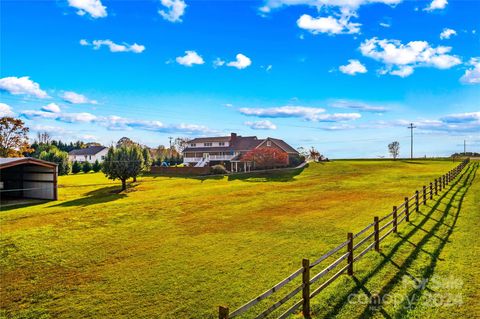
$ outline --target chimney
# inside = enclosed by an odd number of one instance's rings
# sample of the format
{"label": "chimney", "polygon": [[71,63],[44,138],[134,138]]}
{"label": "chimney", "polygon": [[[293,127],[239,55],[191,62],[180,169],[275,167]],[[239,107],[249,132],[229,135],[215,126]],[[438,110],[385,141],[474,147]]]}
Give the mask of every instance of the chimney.
{"label": "chimney", "polygon": [[234,140],[237,138],[237,134],[235,133],[231,133],[231,137],[230,142],[236,141]]}

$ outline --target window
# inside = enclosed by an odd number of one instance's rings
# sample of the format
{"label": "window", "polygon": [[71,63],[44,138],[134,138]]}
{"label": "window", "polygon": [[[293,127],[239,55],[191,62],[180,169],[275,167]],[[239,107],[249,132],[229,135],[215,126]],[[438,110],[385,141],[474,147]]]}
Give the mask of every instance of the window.
{"label": "window", "polygon": [[271,145],[271,141],[267,141],[267,146],[270,147]]}
{"label": "window", "polygon": [[101,156],[101,160],[104,160],[105,158],[105,156]]}
{"label": "window", "polygon": [[208,143],[204,143],[204,146],[207,147],[211,147],[212,145],[212,143],[210,142]]}
{"label": "window", "polygon": [[195,143],[191,143],[190,146],[192,147],[196,147],[196,144]]}
{"label": "window", "polygon": [[223,142],[219,142],[219,146],[225,146],[225,143]]}
{"label": "window", "polygon": [[91,161],[92,158],[90,154],[89,158]]}

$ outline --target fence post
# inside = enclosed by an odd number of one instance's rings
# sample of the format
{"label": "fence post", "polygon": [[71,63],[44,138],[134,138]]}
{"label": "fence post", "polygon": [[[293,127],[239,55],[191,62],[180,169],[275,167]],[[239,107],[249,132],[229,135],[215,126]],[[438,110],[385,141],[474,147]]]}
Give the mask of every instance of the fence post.
{"label": "fence post", "polygon": [[431,181],[430,184],[430,199],[433,199],[433,185]]}
{"label": "fence post", "polygon": [[396,233],[397,233],[397,206],[393,206],[393,232]]}
{"label": "fence post", "polygon": [[441,193],[442,189],[442,178],[441,177],[438,179],[439,183],[439,190]]}
{"label": "fence post", "polygon": [[443,187],[442,185],[443,189],[445,189],[446,183],[445,179],[446,180],[445,175],[444,174],[442,178],[443,182]]}
{"label": "fence post", "polygon": [[438,193],[438,182],[436,178],[435,180],[435,194],[437,197]]}
{"label": "fence post", "polygon": [[410,209],[409,208],[409,198],[407,197],[405,197],[405,207],[406,221],[409,222]]}
{"label": "fence post", "polygon": [[424,184],[423,189],[423,204],[426,205],[427,198],[426,197],[426,187]]}
{"label": "fence post", "polygon": [[416,189],[415,198],[416,212],[419,212],[419,191],[417,190]]}
{"label": "fence post", "polygon": [[302,309],[304,318],[310,319],[310,264],[309,259],[303,259],[302,262],[303,271],[302,276],[302,282],[303,286],[302,295],[303,300]]}
{"label": "fence post", "polygon": [[379,245],[379,217],[375,216],[374,219],[374,230],[375,236],[374,234],[375,246],[375,250],[378,252],[380,250]]}
{"label": "fence post", "polygon": [[228,319],[229,317],[229,308],[227,307],[219,306],[219,317],[217,318],[222,319]]}
{"label": "fence post", "polygon": [[348,245],[347,247],[349,255],[348,256],[348,275],[351,276],[353,275],[353,233],[348,233],[347,235]]}

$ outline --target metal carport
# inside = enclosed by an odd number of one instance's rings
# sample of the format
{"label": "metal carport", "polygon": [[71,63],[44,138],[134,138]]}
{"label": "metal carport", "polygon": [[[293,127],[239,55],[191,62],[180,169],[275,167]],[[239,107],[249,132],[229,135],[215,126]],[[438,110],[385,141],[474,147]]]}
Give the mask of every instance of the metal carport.
{"label": "metal carport", "polygon": [[7,201],[10,202],[17,199],[36,199],[57,200],[57,177],[58,173],[57,164],[33,158],[0,158],[0,196],[3,203]]}

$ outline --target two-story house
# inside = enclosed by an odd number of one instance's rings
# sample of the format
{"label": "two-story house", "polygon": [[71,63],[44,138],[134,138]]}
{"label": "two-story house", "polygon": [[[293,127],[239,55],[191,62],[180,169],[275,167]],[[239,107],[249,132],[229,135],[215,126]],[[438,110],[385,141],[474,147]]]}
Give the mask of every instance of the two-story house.
{"label": "two-story house", "polygon": [[77,161],[78,162],[87,162],[94,163],[97,159],[101,164],[105,158],[108,152],[108,148],[103,146],[91,146],[81,149],[77,149],[73,150],[68,153],[69,160],[73,162]]}
{"label": "two-story house", "polygon": [[259,139],[255,136],[246,136],[248,137],[239,136],[234,132],[230,136],[214,137],[208,137],[196,138],[188,141],[186,148],[183,151],[183,157],[185,165],[200,167],[207,166],[212,166],[218,164],[224,165],[227,169],[235,172],[242,171],[247,171],[251,170],[251,163],[242,159],[243,155],[256,148],[263,147],[272,147],[277,149],[281,152],[285,152],[288,156],[285,166],[289,164],[293,158],[298,158],[299,154],[295,149],[282,140],[273,138]]}

